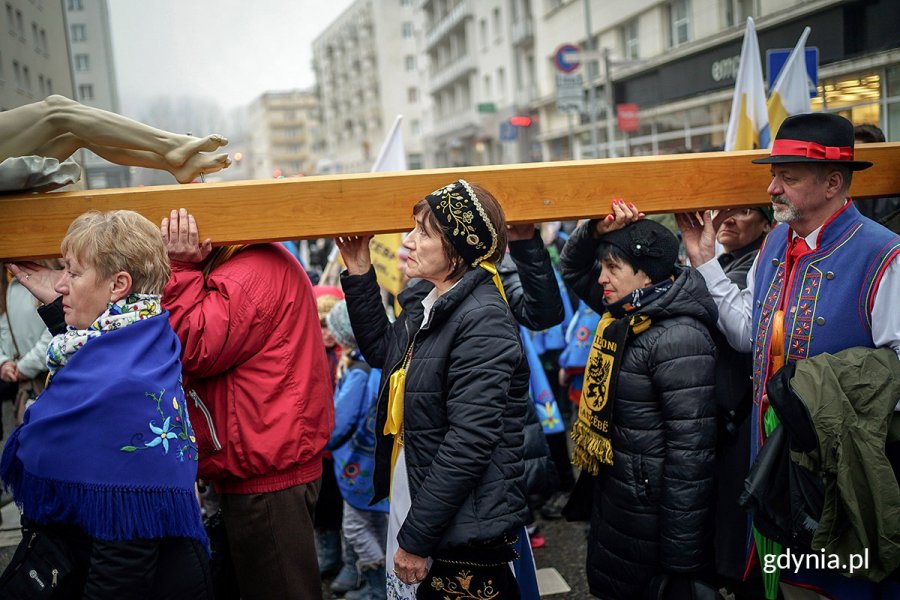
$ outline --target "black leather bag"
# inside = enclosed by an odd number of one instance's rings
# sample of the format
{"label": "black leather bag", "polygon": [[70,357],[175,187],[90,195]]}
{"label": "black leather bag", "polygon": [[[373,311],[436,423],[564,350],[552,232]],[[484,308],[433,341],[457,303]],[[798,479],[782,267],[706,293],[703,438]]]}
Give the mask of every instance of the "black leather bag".
{"label": "black leather bag", "polygon": [[83,584],[83,576],[79,576],[73,550],[65,539],[41,529],[26,526],[23,530],[23,537],[10,562],[0,578],[0,598],[8,600],[68,599],[80,597],[80,588]]}

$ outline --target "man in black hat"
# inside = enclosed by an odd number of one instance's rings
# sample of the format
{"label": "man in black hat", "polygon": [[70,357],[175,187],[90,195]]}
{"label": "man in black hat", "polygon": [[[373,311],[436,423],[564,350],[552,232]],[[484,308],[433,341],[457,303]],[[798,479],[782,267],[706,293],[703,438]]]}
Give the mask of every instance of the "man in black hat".
{"label": "man in black hat", "polygon": [[[900,355],[900,314],[892,304],[900,295],[900,237],[862,215],[848,196],[852,173],[870,167],[872,163],[854,160],[854,136],[852,123],[836,114],[812,113],[788,117],[778,131],[770,156],[752,162],[771,165],[772,180],[768,188],[778,226],[768,235],[747,277],[747,289],[741,290],[727,278],[714,256],[715,233],[722,220],[707,214],[700,220],[683,214],[678,219],[688,257],[704,277],[719,310],[719,327],[736,350],[753,353],[754,406],[752,410],[751,457],[755,457],[765,438],[762,423],[768,404],[765,382],[780,366],[823,353],[833,354],[849,347],[891,347]],[[878,592],[875,585],[838,576],[834,571],[818,571],[814,580],[803,583],[832,597],[865,598]],[[792,572],[784,572],[781,581],[795,581],[800,577]],[[781,585],[787,598],[797,597],[794,589]]]}

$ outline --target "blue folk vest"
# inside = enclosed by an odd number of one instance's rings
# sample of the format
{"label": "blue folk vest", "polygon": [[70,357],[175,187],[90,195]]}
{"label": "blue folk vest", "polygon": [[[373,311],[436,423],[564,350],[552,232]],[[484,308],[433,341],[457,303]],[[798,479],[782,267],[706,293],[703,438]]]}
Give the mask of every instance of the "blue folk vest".
{"label": "blue folk vest", "polygon": [[851,347],[873,347],[871,312],[878,286],[887,267],[900,251],[900,237],[860,214],[852,202],[848,203],[828,220],[819,232],[816,249],[799,258],[789,281],[785,281],[785,259],[792,232],[786,224],[779,225],[768,236],[759,254],[753,292],[753,375],[754,401],[751,457],[755,457],[763,439],[761,426],[764,407],[761,402],[770,368],[772,324],[777,310],[784,310],[784,356],[787,363],[825,352],[832,353]]}

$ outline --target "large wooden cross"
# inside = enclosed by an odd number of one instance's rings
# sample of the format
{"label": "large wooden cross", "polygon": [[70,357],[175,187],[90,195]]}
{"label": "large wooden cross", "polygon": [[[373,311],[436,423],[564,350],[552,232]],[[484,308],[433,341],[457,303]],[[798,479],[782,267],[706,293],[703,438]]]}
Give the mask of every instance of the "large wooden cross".
{"label": "large wooden cross", "polygon": [[[750,163],[751,159],[767,155],[767,150],[510,165],[316,177],[37,194],[0,196],[0,261],[58,256],[60,243],[71,221],[86,210],[134,209],[157,223],[174,208],[185,207],[196,216],[201,235],[221,244],[327,237],[408,230],[412,227],[411,207],[428,193],[460,177],[479,183],[496,195],[511,223],[549,221],[595,216],[608,212],[612,198],[626,198],[648,214],[714,208],[760,205],[768,203],[769,167]],[[858,146],[855,157],[876,163],[874,167],[855,174],[851,189],[855,199],[900,195],[900,142]]]}

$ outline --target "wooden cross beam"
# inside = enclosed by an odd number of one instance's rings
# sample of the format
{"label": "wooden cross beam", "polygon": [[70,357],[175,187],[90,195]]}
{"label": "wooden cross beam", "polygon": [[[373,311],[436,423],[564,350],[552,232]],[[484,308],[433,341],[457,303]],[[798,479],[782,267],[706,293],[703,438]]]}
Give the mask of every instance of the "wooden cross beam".
{"label": "wooden cross beam", "polygon": [[[411,207],[428,193],[460,177],[479,183],[496,195],[511,223],[563,220],[606,214],[613,198],[632,200],[645,213],[674,212],[710,208],[760,205],[768,202],[766,191],[770,178],[768,166],[751,164],[750,159],[767,155],[767,150],[525,164],[299,178],[5,196],[0,197],[0,261],[58,256],[60,243],[72,219],[88,210],[132,209],[158,223],[173,208],[186,207],[196,216],[201,236],[220,244],[328,237],[409,230],[412,226]],[[864,145],[856,149],[857,159],[875,162],[874,168],[855,174],[851,190],[856,199],[900,194],[900,142]]]}

